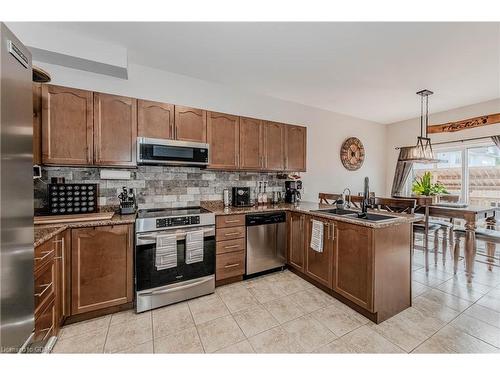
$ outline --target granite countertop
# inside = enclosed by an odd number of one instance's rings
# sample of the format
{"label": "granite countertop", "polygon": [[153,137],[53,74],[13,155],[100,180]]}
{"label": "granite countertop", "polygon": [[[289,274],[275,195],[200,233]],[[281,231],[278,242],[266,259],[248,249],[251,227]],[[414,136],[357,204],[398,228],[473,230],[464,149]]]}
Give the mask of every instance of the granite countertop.
{"label": "granite countertop", "polygon": [[34,225],[34,246],[36,247],[49,240],[66,229],[71,228],[81,228],[111,225],[126,224],[131,224],[135,223],[135,214],[123,215],[115,214],[111,219],[87,221],[54,224]]}
{"label": "granite countertop", "polygon": [[[332,208],[332,206],[313,202],[307,202],[303,201],[297,204],[282,203],[275,205],[243,207],[224,207],[221,201],[206,201],[201,203],[201,206],[212,212],[217,216],[222,215],[243,214],[278,211],[290,211],[308,214],[328,219],[332,219],[343,222],[375,228],[382,228],[390,226],[416,222],[422,220],[421,215],[390,213],[380,212],[384,215],[393,217],[393,219],[376,222],[345,216],[325,214],[318,212],[311,212],[315,210]],[[380,213],[379,211],[369,210],[369,212]],[[357,211],[355,208],[351,210]]]}

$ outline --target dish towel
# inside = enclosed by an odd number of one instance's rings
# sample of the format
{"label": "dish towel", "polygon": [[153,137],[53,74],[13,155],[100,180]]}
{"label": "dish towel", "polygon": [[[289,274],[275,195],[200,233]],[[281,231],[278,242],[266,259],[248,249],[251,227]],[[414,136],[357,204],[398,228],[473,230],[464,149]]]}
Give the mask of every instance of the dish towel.
{"label": "dish towel", "polygon": [[199,262],[203,261],[204,253],[203,245],[204,235],[204,231],[202,230],[196,231],[188,232],[186,236],[186,261],[185,259],[186,264],[190,264]]}
{"label": "dish towel", "polygon": [[312,220],[312,229],[310,246],[314,251],[319,252],[323,252],[323,238],[324,226],[323,222],[316,220]]}
{"label": "dish towel", "polygon": [[156,268],[158,271],[171,268],[177,267],[177,238],[176,234],[166,234],[157,236],[156,240],[155,263]]}

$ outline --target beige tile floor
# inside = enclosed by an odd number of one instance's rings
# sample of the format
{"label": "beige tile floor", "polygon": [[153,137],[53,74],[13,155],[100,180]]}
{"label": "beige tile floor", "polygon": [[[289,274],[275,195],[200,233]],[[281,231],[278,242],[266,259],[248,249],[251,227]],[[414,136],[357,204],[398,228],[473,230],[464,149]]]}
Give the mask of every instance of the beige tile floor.
{"label": "beige tile floor", "polygon": [[500,269],[496,267],[490,272],[485,264],[476,264],[474,282],[467,287],[462,263],[459,275],[453,276],[451,259],[433,266],[427,274],[423,268],[422,252],[416,252],[413,262],[413,303],[411,307],[381,324],[377,325],[289,271],[280,272],[218,288],[214,294],[137,315],[131,310],[63,327],[53,353],[313,353],[500,353]]}

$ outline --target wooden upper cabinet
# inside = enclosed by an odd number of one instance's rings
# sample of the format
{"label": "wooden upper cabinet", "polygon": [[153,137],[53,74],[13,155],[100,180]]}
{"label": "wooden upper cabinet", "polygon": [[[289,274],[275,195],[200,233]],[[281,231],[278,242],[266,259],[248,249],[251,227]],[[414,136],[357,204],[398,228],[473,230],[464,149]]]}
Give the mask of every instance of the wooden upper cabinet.
{"label": "wooden upper cabinet", "polygon": [[101,309],[127,303],[133,301],[133,230],[131,225],[108,226],[72,229],[71,284],[71,310],[72,315]]}
{"label": "wooden upper cabinet", "polygon": [[240,151],[239,165],[240,169],[259,170],[264,168],[264,163],[263,130],[262,120],[240,117],[239,142],[239,153]]}
{"label": "wooden upper cabinet", "polygon": [[33,164],[37,165],[42,163],[41,141],[42,127],[42,104],[41,83],[33,83],[32,90],[33,88]]}
{"label": "wooden upper cabinet", "polygon": [[93,140],[92,136],[93,122],[93,105],[92,101],[93,93],[89,91],[50,85],[42,85],[42,160],[44,164],[67,165],[88,165],[92,163]]}
{"label": "wooden upper cabinet", "polygon": [[334,254],[334,267],[333,290],[366,309],[371,311],[373,307],[373,249],[372,236],[373,230],[367,227],[345,223],[337,222],[336,241],[336,246]]}
{"label": "wooden upper cabinet", "polygon": [[309,217],[304,214],[302,214],[295,212],[290,212],[288,224],[289,231],[288,234],[289,237],[288,242],[288,249],[287,260],[289,265],[300,271],[304,272],[305,251],[306,247],[305,238],[305,220]]}
{"label": "wooden upper cabinet", "polygon": [[276,170],[281,171],[285,169],[285,132],[284,125],[279,123],[274,122],[264,121],[264,128],[265,156],[264,161],[266,170]]}
{"label": "wooden upper cabinet", "polygon": [[210,161],[209,168],[220,169],[237,169],[239,165],[239,117],[237,116],[213,112],[208,112],[207,117],[207,126],[208,142],[210,146],[209,154]]}
{"label": "wooden upper cabinet", "polygon": [[302,171],[306,171],[306,127],[286,125],[285,127],[286,131],[286,142],[285,140],[286,148],[285,169],[289,171],[294,171],[298,172]]}
{"label": "wooden upper cabinet", "polygon": [[307,275],[323,285],[331,288],[333,271],[334,231],[334,223],[327,219],[322,219],[315,217],[314,220],[321,221],[323,224],[323,252],[317,252],[311,248],[312,224],[312,218],[309,218],[306,227],[307,227],[306,244],[306,255],[304,271]]}
{"label": "wooden upper cabinet", "polygon": [[136,166],[136,161],[137,114],[137,100],[132,98],[100,93],[94,93],[94,164],[98,165],[117,166]]}
{"label": "wooden upper cabinet", "polygon": [[137,118],[138,136],[141,137],[165,139],[174,139],[174,105],[170,104],[144,100],[139,99],[137,102]]}
{"label": "wooden upper cabinet", "polygon": [[175,139],[183,141],[207,143],[207,113],[205,110],[175,105]]}

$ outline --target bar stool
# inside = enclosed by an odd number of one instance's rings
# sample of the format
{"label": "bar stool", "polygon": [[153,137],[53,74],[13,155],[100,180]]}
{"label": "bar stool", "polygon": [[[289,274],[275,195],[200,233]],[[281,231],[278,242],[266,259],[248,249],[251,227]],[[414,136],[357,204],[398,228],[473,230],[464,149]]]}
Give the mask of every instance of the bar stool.
{"label": "bar stool", "polygon": [[[438,259],[439,237],[438,233],[441,229],[441,225],[429,222],[428,229],[428,234],[433,234],[434,238],[434,253],[435,263],[437,266]],[[415,234],[418,233],[423,234],[425,242],[425,222],[418,222],[413,224],[413,246],[415,246]],[[425,267],[428,271],[428,254],[427,252],[424,254],[425,258]],[[424,250],[426,247],[424,243]]]}
{"label": "bar stool", "polygon": [[[452,219],[450,221],[438,220],[430,220],[430,223],[433,224],[439,225],[439,230],[442,234],[442,252],[443,254],[442,263],[444,267],[446,263],[446,257],[448,250],[448,243],[449,241],[449,246],[451,250],[450,252],[452,259],[453,257],[452,251],[454,248],[454,238],[453,231],[454,225]],[[437,264],[437,259],[435,259],[435,263]]]}
{"label": "bar stool", "polygon": [[[492,229],[481,229],[476,229],[475,234],[476,242],[481,241],[493,246],[487,246],[487,250],[488,270],[492,272],[492,267],[494,263],[495,249],[496,251],[495,245],[500,243],[500,232]],[[465,228],[457,228],[453,230],[455,239],[454,254],[453,256],[454,260],[454,273],[456,274],[458,266],[458,261],[460,253],[460,240],[465,237],[466,233]],[[477,247],[475,243],[474,250],[472,256],[471,263],[473,272],[474,266],[474,262],[476,254],[476,249]]]}

